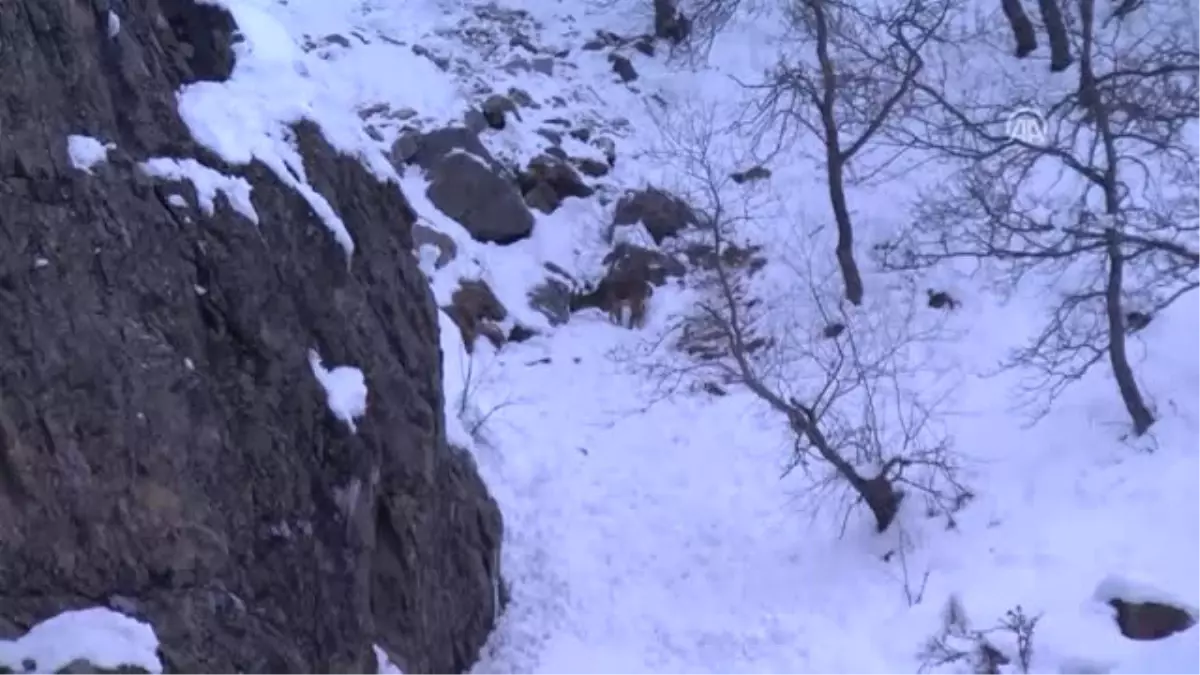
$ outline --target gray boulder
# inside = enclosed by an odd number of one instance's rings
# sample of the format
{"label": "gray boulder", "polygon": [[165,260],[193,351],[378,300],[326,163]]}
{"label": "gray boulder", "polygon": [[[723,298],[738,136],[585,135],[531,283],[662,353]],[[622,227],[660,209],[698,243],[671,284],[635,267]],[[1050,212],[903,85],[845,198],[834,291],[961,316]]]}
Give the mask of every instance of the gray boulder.
{"label": "gray boulder", "polygon": [[689,225],[699,225],[700,221],[695,212],[687,202],[658,188],[651,187],[643,190],[626,192],[618,202],[615,208],[613,220],[613,228],[640,223],[644,225],[656,244],[661,244],[664,240],[677,234]]}
{"label": "gray boulder", "polygon": [[462,225],[477,241],[509,244],[528,237],[532,232],[534,220],[521,195],[512,184],[475,156],[464,152],[456,152],[437,160],[429,172],[430,182],[426,193],[431,202],[442,212]]}

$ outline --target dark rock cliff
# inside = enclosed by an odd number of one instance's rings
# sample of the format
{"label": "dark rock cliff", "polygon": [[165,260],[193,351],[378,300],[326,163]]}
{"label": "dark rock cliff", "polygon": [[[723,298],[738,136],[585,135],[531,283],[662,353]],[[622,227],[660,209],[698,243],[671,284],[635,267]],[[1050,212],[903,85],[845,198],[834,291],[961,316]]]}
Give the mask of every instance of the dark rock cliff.
{"label": "dark rock cliff", "polygon": [[[174,92],[185,83],[230,75],[233,21],[219,9],[187,0],[122,0],[120,35],[110,39],[103,0],[3,0],[0,7],[0,630],[20,630],[63,609],[107,604],[151,622],[160,636],[165,667],[180,672],[370,672],[373,642],[384,645],[408,672],[457,671],[470,665],[493,623],[501,515],[469,461],[446,449],[436,317],[431,295],[410,253],[413,213],[396,186],[379,182],[354,160],[335,153],[311,122],[295,127],[310,182],[341,215],[357,244],[352,264],[307,203],[263,166],[228,167],[193,143],[176,110]],[[194,159],[251,182],[257,228],[220,197],[212,217],[200,211],[192,184],[156,181],[139,174],[137,162],[160,156]],[[307,358],[313,348],[331,365],[354,365],[365,373],[370,401],[355,435],[329,412]],[[114,142],[109,162],[89,173],[72,167],[65,140],[74,133]]]}

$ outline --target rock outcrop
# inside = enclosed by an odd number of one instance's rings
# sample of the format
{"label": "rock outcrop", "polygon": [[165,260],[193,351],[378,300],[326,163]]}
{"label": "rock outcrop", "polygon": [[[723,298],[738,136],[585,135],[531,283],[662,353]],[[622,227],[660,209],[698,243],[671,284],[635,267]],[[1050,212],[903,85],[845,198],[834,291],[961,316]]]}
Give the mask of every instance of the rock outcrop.
{"label": "rock outcrop", "polygon": [[[188,82],[229,77],[233,21],[221,9],[189,0],[130,0],[121,4],[120,33],[111,37],[105,4],[62,0],[7,0],[0,4],[0,101],[0,462],[0,625],[20,631],[64,609],[107,604],[152,623],[160,637],[163,665],[173,672],[373,672],[372,642],[382,644],[406,672],[458,671],[470,666],[495,620],[501,516],[469,459],[446,450],[435,303],[411,253],[413,213],[396,185],[379,180],[325,142],[318,125],[304,121],[293,128],[309,182],[340,215],[356,244],[352,263],[304,199],[261,163],[229,167],[194,143],[176,110],[175,90]],[[191,183],[147,178],[137,164],[156,157],[190,158],[248,183],[257,226],[218,194],[210,214]],[[331,414],[307,360],[311,348],[330,364],[361,368],[370,391],[356,434]],[[109,161],[84,172],[71,164],[66,138],[76,133],[109,143]]]}

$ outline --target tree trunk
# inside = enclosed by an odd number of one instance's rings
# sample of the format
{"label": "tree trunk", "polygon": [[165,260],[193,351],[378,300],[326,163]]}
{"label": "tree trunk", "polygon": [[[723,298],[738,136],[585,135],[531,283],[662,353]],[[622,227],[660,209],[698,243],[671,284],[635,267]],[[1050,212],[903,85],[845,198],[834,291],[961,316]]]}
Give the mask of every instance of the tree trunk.
{"label": "tree trunk", "polygon": [[840,158],[831,158],[828,179],[831,202],[834,213],[838,236],[835,252],[845,287],[845,298],[855,306],[861,305],[864,293],[863,282],[853,253],[853,229],[845,197],[842,164]]}
{"label": "tree trunk", "polygon": [[832,447],[822,432],[811,418],[801,417],[793,411],[789,414],[793,431],[808,440],[825,461],[829,462],[871,511],[875,519],[877,532],[883,533],[895,519],[903,496],[886,477],[884,473],[869,479],[864,478],[855,469],[837,450]]}
{"label": "tree trunk", "polygon": [[1124,258],[1121,243],[1121,206],[1118,194],[1119,179],[1117,173],[1118,154],[1116,137],[1113,133],[1108,110],[1097,89],[1092,63],[1092,46],[1094,38],[1094,0],[1080,0],[1079,4],[1081,37],[1080,60],[1080,100],[1089,106],[1102,141],[1105,163],[1102,186],[1105,202],[1105,213],[1112,219],[1105,231],[1109,270],[1105,294],[1109,341],[1108,356],[1124,404],[1132,419],[1135,435],[1142,436],[1156,420],[1145,403],[1128,360],[1122,302]]}
{"label": "tree trunk", "polygon": [[1126,334],[1124,328],[1121,295],[1124,260],[1120,245],[1120,236],[1115,228],[1110,227],[1106,232],[1108,257],[1110,266],[1106,291],[1106,313],[1110,338],[1109,356],[1111,365],[1121,397],[1128,412],[1131,416],[1135,435],[1140,437],[1153,425],[1155,418],[1145,403],[1128,360],[1126,345]]}
{"label": "tree trunk", "polygon": [[896,490],[894,485],[882,474],[864,482],[860,490],[860,494],[871,511],[876,521],[877,532],[881,533],[885,531],[896,518],[904,493]]}
{"label": "tree trunk", "polygon": [[822,87],[819,105],[823,128],[827,167],[827,183],[838,236],[835,252],[845,287],[845,297],[855,306],[861,305],[864,292],[862,279],[854,257],[853,246],[853,228],[844,191],[844,166],[849,157],[842,152],[838,118],[836,108],[838,97],[837,75],[829,51],[830,36],[829,23],[822,0],[808,0],[807,4],[813,12],[816,43],[815,47],[822,74]]}
{"label": "tree trunk", "polygon": [[1013,33],[1016,46],[1015,53],[1017,58],[1024,58],[1036,50],[1037,46],[1036,34],[1032,23],[1026,14],[1020,0],[1002,0],[1003,11]]}
{"label": "tree trunk", "polygon": [[1056,0],[1038,0],[1040,13],[1048,35],[1051,55],[1050,69],[1052,73],[1061,72],[1069,68],[1073,61],[1070,49],[1070,43],[1065,24],[1061,11]]}

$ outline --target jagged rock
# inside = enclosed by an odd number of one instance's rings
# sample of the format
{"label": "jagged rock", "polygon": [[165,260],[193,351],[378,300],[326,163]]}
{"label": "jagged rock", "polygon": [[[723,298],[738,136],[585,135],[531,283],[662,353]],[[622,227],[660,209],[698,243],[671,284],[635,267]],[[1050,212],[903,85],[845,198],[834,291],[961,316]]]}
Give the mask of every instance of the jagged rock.
{"label": "jagged rock", "polygon": [[436,54],[431,50],[419,44],[416,44],[411,47],[413,53],[428,59],[436,65],[441,71],[448,71],[451,63],[450,58]]}
{"label": "jagged rock", "polygon": [[525,238],[532,232],[533,218],[518,192],[512,184],[504,167],[493,158],[476,135],[464,127],[447,127],[420,135],[415,141],[416,147],[408,161],[424,168],[431,179],[426,194],[438,209],[461,224],[476,240],[506,244]]}
{"label": "jagged rock", "polygon": [[506,124],[506,114],[511,114],[520,119],[516,106],[508,97],[498,94],[493,94],[487,98],[481,106],[481,112],[489,127],[499,130],[504,129]]}
{"label": "jagged rock", "polygon": [[[291,129],[307,180],[343,220],[358,246],[351,264],[307,201],[260,162],[232,168],[196,146],[176,112],[176,90],[184,84],[229,76],[233,22],[218,6],[186,0],[121,3],[121,31],[109,37],[106,13],[70,0],[4,0],[0,34],[7,66],[22,76],[0,78],[0,111],[0,354],[0,624],[22,630],[63,610],[104,604],[115,594],[129,599],[157,632],[167,672],[374,672],[373,642],[383,643],[412,672],[460,672],[472,663],[495,618],[501,514],[469,462],[447,451],[436,315],[430,291],[411,254],[413,213],[396,185],[377,181],[357,160],[333,150],[310,121]],[[210,215],[201,212],[191,182],[155,181],[139,174],[136,163],[155,157],[191,158],[249,182],[257,226],[218,196]],[[329,363],[360,367],[369,385],[369,404],[354,433],[331,414],[308,361],[311,348]],[[88,134],[115,145],[108,163],[86,172],[73,169],[65,148],[68,134]]]}
{"label": "jagged rock", "polygon": [[429,173],[430,181],[426,194],[430,201],[446,215],[458,222],[478,241],[508,244],[529,237],[535,220],[521,197],[511,183],[478,158],[465,153],[453,153],[438,160]]}
{"label": "jagged rock", "polygon": [[540,51],[527,36],[518,33],[510,38],[509,46],[518,47],[524,49],[532,54],[540,53]]}
{"label": "jagged rock", "polygon": [[606,48],[618,46],[624,43],[624,40],[618,35],[609,31],[597,30],[595,37],[592,38],[585,42],[582,48],[587,51],[598,51]]}
{"label": "jagged rock", "polygon": [[515,105],[537,109],[539,107],[535,102],[530,94],[524,90],[516,87],[511,87],[508,91],[508,97]]}
{"label": "jagged rock", "polygon": [[581,142],[585,143],[589,142],[591,135],[591,129],[584,127],[579,127],[570,130],[568,133],[571,137]]}
{"label": "jagged rock", "polygon": [[[475,134],[480,134],[491,126],[488,119],[480,109],[470,108],[463,113],[463,123],[466,129]],[[503,124],[503,119],[501,116],[501,124]]]}
{"label": "jagged rock", "polygon": [[457,246],[453,239],[448,235],[420,222],[412,224],[412,233],[414,249],[418,251],[427,246],[434,248],[437,252],[434,262],[435,269],[440,269],[453,260],[457,255]]}
{"label": "jagged rock", "polygon": [[414,140],[416,148],[407,161],[419,166],[427,172],[433,169],[440,160],[457,151],[465,152],[480,160],[491,170],[498,173],[504,170],[481,142],[477,134],[464,127],[450,126],[417,135]]}
{"label": "jagged rock", "polygon": [[618,202],[614,211],[613,228],[640,223],[643,224],[656,244],[661,244],[667,238],[675,235],[690,225],[699,225],[699,220],[694,211],[684,200],[659,189],[652,187],[643,190],[627,192]]}
{"label": "jagged rock", "polygon": [[537,182],[524,193],[524,199],[527,206],[546,214],[552,213],[556,210],[560,203],[558,197],[550,186],[543,182]]}
{"label": "jagged rock", "polygon": [[573,158],[572,161],[581,173],[593,178],[597,178],[602,177],[608,174],[610,170],[610,166],[603,162],[589,158]]}
{"label": "jagged rock", "polygon": [[535,132],[548,140],[554,145],[561,145],[563,138],[561,133],[553,129],[541,128]]}
{"label": "jagged rock", "polygon": [[420,133],[414,130],[406,130],[400,134],[392,146],[390,154],[390,158],[393,165],[400,170],[411,161],[417,154],[420,148]]}
{"label": "jagged rock", "polygon": [[610,54],[609,57],[613,72],[617,74],[623,82],[628,83],[636,80],[638,75],[630,60],[628,58],[618,54]]}
{"label": "jagged rock", "polygon": [[546,213],[551,213],[559,207],[564,199],[570,197],[585,198],[594,194],[594,190],[585,184],[577,172],[565,160],[547,155],[541,155],[532,159],[526,170],[519,175],[519,183],[529,205]]}
{"label": "jagged rock", "polygon": [[562,325],[569,321],[571,310],[571,297],[576,281],[562,269],[547,263],[546,268],[550,275],[540,284],[531,289],[528,296],[530,306],[546,317],[552,326]]}
{"label": "jagged rock", "polygon": [[606,136],[600,136],[594,138],[591,142],[593,146],[599,149],[603,152],[610,167],[615,166],[616,158],[616,146],[615,141]]}

